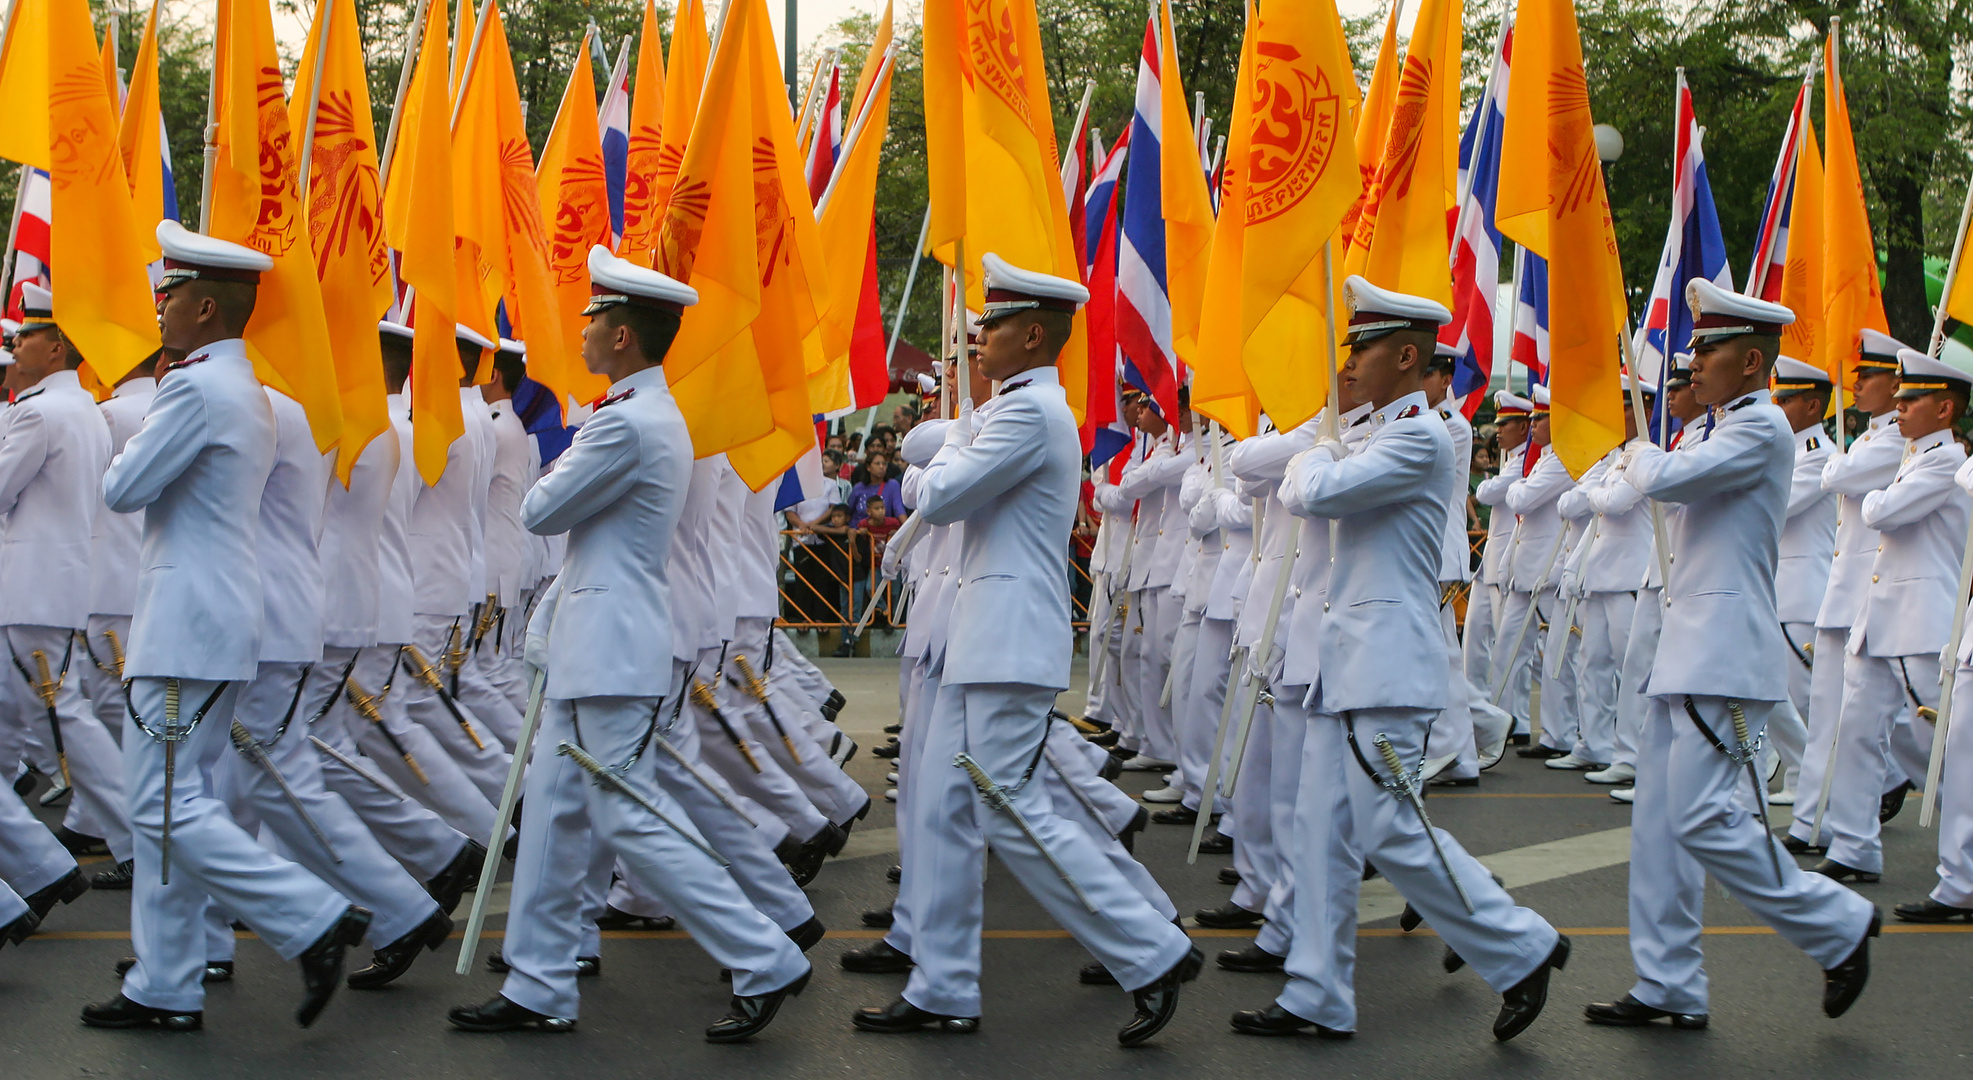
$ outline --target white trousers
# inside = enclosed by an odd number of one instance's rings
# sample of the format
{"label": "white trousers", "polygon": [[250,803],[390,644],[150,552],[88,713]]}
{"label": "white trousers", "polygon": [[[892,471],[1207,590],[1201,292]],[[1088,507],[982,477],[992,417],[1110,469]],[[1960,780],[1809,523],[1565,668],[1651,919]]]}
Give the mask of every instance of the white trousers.
{"label": "white trousers", "polygon": [[1592,592],[1579,601],[1577,619],[1581,632],[1576,672],[1579,713],[1578,736],[1574,751],[1586,760],[1606,764],[1616,760],[1620,680],[1636,610],[1637,594],[1630,592]]}
{"label": "white trousers", "polygon": [[[1823,831],[1829,858],[1844,865],[1873,872],[1883,871],[1883,855],[1879,814],[1883,792],[1904,782],[1905,775],[1893,756],[1893,742],[1913,737],[1909,723],[1899,724],[1901,717],[1913,711],[1911,693],[1930,709],[1938,706],[1939,666],[1936,655],[1883,658],[1846,653],[1840,730],[1832,757],[1834,773]],[[1929,742],[1920,755],[1929,751]]]}
{"label": "white trousers", "polygon": [[[274,854],[242,830],[213,791],[213,768],[222,754],[230,754],[230,728],[242,684],[139,676],[131,684],[134,717],[122,740],[135,844],[135,871],[131,902],[132,938],[138,962],[124,977],[122,993],[129,999],[154,1008],[181,1011],[201,1010],[204,996],[201,980],[208,955],[204,914],[208,899],[249,926],[284,959],[294,959],[323,936],[350,906],[350,900],[298,865]],[[165,817],[167,745],[139,728],[137,717],[153,731],[164,733],[168,682],[178,688],[177,726],[181,731],[205,707],[207,712],[188,736],[175,743],[171,806],[169,884],[162,884],[162,842]]]}
{"label": "white trousers", "polygon": [[[77,867],[76,861],[19,797],[9,788],[0,791],[0,881],[24,898],[58,881]],[[13,920],[0,918],[0,925]]]}
{"label": "white trousers", "polygon": [[[1678,1013],[1708,1013],[1707,981],[1701,948],[1705,877],[1710,874],[1728,893],[1826,970],[1843,961],[1860,941],[1875,910],[1869,901],[1823,875],[1803,872],[1748,807],[1753,794],[1746,769],[1720,752],[1686,713],[1684,696],[1654,696],[1640,737],[1632,828],[1629,903],[1630,940],[1638,981],[1629,993],[1647,1006]],[[1726,698],[1694,695],[1693,706],[1716,737],[1731,745],[1735,738]],[[1751,737],[1759,738],[1777,702],[1741,702]]]}
{"label": "white trousers", "polygon": [[[1389,779],[1374,738],[1385,734],[1407,768],[1414,768],[1423,756],[1425,736],[1434,712],[1420,709],[1369,709],[1338,715],[1312,712],[1304,735],[1301,796],[1295,829],[1304,848],[1297,862],[1296,930],[1286,966],[1289,981],[1276,1001],[1293,1015],[1339,1030],[1356,1030],[1353,984],[1357,906],[1364,858],[1369,859],[1439,934],[1497,992],[1514,986],[1547,960],[1558,942],[1558,933],[1538,914],[1517,904],[1449,833],[1434,828],[1440,848],[1476,910],[1469,915],[1437,857],[1416,809],[1371,777],[1365,765]],[[1353,730],[1360,757],[1347,736]]]}
{"label": "white trousers", "polygon": [[1570,612],[1571,600],[1558,593],[1551,593],[1541,605],[1536,625],[1529,633],[1537,633],[1543,620],[1548,622],[1539,657],[1541,688],[1540,708],[1542,733],[1541,742],[1545,745],[1573,752],[1579,745],[1582,707],[1578,692],[1577,666],[1582,648],[1582,600],[1573,601],[1577,610]]}
{"label": "white trousers", "polygon": [[1178,752],[1173,732],[1170,707],[1159,705],[1173,658],[1173,646],[1180,614],[1166,587],[1143,589],[1134,594],[1136,615],[1132,616],[1125,656],[1135,658],[1126,671],[1126,678],[1133,678],[1136,716],[1134,749],[1152,759],[1175,762]]}
{"label": "white trousers", "polygon": [[81,689],[97,718],[113,738],[120,738],[127,715],[127,704],[123,694],[120,659],[129,641],[130,615],[89,615],[87,628],[77,644],[78,655],[74,663],[81,676]]}
{"label": "white trousers", "polygon": [[1813,840],[1817,816],[1826,816],[1820,807],[1824,776],[1830,768],[1843,706],[1848,628],[1817,628],[1815,632],[1809,695],[1809,711],[1806,715],[1807,741],[1803,752],[1790,835],[1804,841]]}
{"label": "white trousers", "polygon": [[[1089,628],[1087,635],[1090,670],[1093,674],[1104,674],[1099,668],[1107,668],[1111,673],[1100,679],[1092,678],[1086,688],[1084,715],[1090,719],[1114,720],[1110,708],[1110,692],[1116,681],[1114,675],[1119,658],[1118,653],[1120,627],[1115,618],[1115,597],[1110,586],[1111,573],[1095,574],[1088,610]],[[1099,662],[1098,655],[1107,652],[1108,656]]]}
{"label": "white trousers", "polygon": [[[0,658],[0,717],[0,739],[10,744],[0,752],[0,761],[11,763],[21,759],[21,741],[31,732],[44,750],[49,774],[60,780],[53,739],[53,724],[60,724],[68,771],[74,790],[68,815],[72,827],[81,820],[90,823],[89,834],[102,837],[118,863],[131,858],[132,842],[126,807],[121,750],[81,692],[85,669],[92,668],[86,651],[69,628],[17,625],[5,627],[6,644],[12,655]],[[30,679],[41,680],[37,654],[47,666],[49,680],[57,683],[54,699],[55,720]],[[27,674],[15,669],[16,662]]]}
{"label": "white trousers", "polygon": [[[1532,693],[1544,637],[1542,624],[1549,617],[1560,617],[1555,590],[1551,588],[1542,593],[1537,604],[1531,593],[1514,590],[1506,590],[1501,599],[1495,643],[1491,653],[1492,669],[1489,676],[1488,691],[1490,698],[1505,678],[1505,692],[1500,697],[1498,705],[1516,717],[1516,732],[1530,731]],[[1543,725],[1544,742],[1555,723],[1545,718]],[[1544,712],[1553,715],[1554,706],[1544,698]],[[1537,607],[1535,617],[1529,621],[1527,614],[1531,603]],[[1517,634],[1521,635],[1518,650],[1514,645]],[[1525,634],[1520,634],[1525,620],[1527,627]]]}
{"label": "white trousers", "polygon": [[731,787],[782,820],[796,839],[805,841],[823,831],[829,822],[769,750],[741,708],[740,695],[720,671],[721,648],[704,649],[688,676],[694,684],[703,683],[713,690],[717,714],[687,697],[686,713],[699,728],[701,757],[705,765],[726,780]]}
{"label": "white trousers", "polygon": [[[280,781],[235,748],[221,759],[234,776],[229,788],[278,842],[280,852],[374,914],[367,936],[374,947],[386,946],[422,925],[437,911],[437,905],[419,882],[385,851],[351,807],[325,785],[317,753],[307,740],[309,714],[300,711],[310,682],[335,677],[320,665],[262,661],[255,679],[241,690],[235,717],[262,746]],[[330,848],[326,849],[309,826],[310,820],[322,833]],[[300,804],[299,811],[282,791],[282,781]]]}
{"label": "white trousers", "polygon": [[[957,753],[968,752],[997,783],[1012,788],[1036,765],[1056,690],[1019,684],[941,685],[933,710],[917,799],[920,820],[970,818],[978,834],[1033,897],[1128,989],[1142,988],[1172,968],[1191,948],[1188,937],[1158,912],[1111,864],[1087,835],[1055,809],[1046,784],[1027,783],[1012,795],[1012,806],[1027,819],[1038,839],[1083,889],[1097,911],[1089,912],[1009,814],[989,809],[963,770],[950,765]],[[903,995],[920,1009],[947,1015],[980,1016],[979,978],[983,896],[979,883],[979,857],[957,845],[921,845],[931,865],[913,868],[904,881],[914,919],[912,956],[916,964]]]}
{"label": "white trousers", "polygon": [[[490,782],[505,786],[504,765],[496,778],[493,767],[498,763],[490,739],[487,752],[476,752],[448,716],[437,731],[411,719],[406,709],[403,685],[413,677],[398,664],[396,644],[383,644],[362,650],[341,700],[331,710],[364,753],[402,791],[437,814],[451,828],[476,840],[491,836],[501,787],[494,787],[492,796],[486,794]],[[380,722],[363,717],[353,706],[352,696],[361,693],[372,695]],[[451,738],[466,757],[464,764],[454,754],[452,746],[440,741],[441,734]]]}
{"label": "white trousers", "polygon": [[1274,772],[1280,760],[1273,739],[1273,709],[1256,702],[1246,745],[1237,777],[1230,772],[1236,732],[1230,732],[1222,776],[1234,783],[1233,797],[1220,803],[1227,815],[1220,821],[1220,832],[1234,839],[1233,862],[1241,877],[1230,899],[1238,906],[1251,911],[1262,911],[1275,883],[1283,876],[1279,847],[1273,828]]}
{"label": "white trousers", "polygon": [[1273,873],[1261,907],[1266,919],[1257,933],[1255,944],[1274,955],[1288,956],[1296,930],[1295,901],[1300,861],[1310,848],[1300,834],[1297,815],[1300,796],[1303,756],[1308,719],[1306,686],[1277,687],[1275,705],[1265,708],[1270,748],[1268,778],[1269,839],[1275,849]]}
{"label": "white trousers", "polygon": [[[1954,907],[1973,908],[1973,724],[1954,721],[1949,724],[1938,802],[1938,884],[1929,894],[1934,901]],[[1973,668],[1962,664],[1955,675],[1953,718],[1973,716]]]}
{"label": "white trousers", "polygon": [[1496,643],[1500,610],[1503,601],[1501,585],[1482,582],[1476,579],[1472,584],[1461,639],[1462,658],[1468,682],[1489,696],[1491,691],[1492,652]]}
{"label": "white trousers", "polygon": [[[1812,623],[1784,623],[1782,628],[1790,647],[1790,655],[1785,662],[1788,672],[1788,694],[1797,716],[1805,725],[1811,714],[1813,670],[1813,656],[1816,646],[1816,629]],[[1782,752],[1784,768],[1783,789],[1797,791],[1808,748],[1806,741],[1800,746],[1785,744],[1777,748]],[[1803,740],[1811,738],[1804,726]]]}
{"label": "white trousers", "polygon": [[[816,739],[805,717],[816,712],[777,690],[766,676],[766,647],[771,620],[762,618],[742,618],[737,621],[736,636],[728,652],[726,675],[735,709],[727,715],[745,717],[755,742],[764,747],[822,815],[839,826],[853,819],[870,803],[870,796],[829,756],[827,745]],[[767,689],[768,702],[765,706],[742,688],[736,658],[744,654]]]}
{"label": "white trousers", "polygon": [[1441,622],[1449,666],[1448,707],[1437,714],[1433,721],[1430,735],[1429,756],[1435,758],[1450,754],[1454,756],[1453,764],[1447,766],[1442,775],[1452,778],[1469,778],[1478,776],[1478,759],[1474,717],[1470,702],[1470,690],[1465,678],[1463,656],[1458,638],[1455,614],[1451,603],[1440,606]]}
{"label": "white trousers", "polygon": [[[1198,809],[1214,746],[1218,739],[1231,673],[1230,653],[1235,629],[1233,620],[1203,618],[1196,629],[1192,664],[1186,680],[1187,698],[1185,709],[1177,720],[1180,778],[1183,806]],[[1226,723],[1231,726],[1234,717],[1226,717]]]}
{"label": "white trousers", "polygon": [[912,911],[910,890],[906,887],[914,875],[933,865],[934,857],[926,853],[925,846],[969,845],[978,849],[984,845],[976,829],[963,827],[971,823],[959,817],[940,818],[920,810],[924,753],[939,681],[928,662],[922,658],[914,662],[900,735],[900,753],[894,761],[898,774],[896,811],[901,877],[899,890],[892,908],[893,923],[883,940],[907,956],[913,953],[915,917]]}
{"label": "white trousers", "polygon": [[[438,692],[417,677],[410,651],[379,645],[380,652],[397,657],[393,688],[406,716],[427,730],[467,775],[490,804],[499,802],[511,758],[496,728],[479,715],[479,705],[465,700],[464,689],[472,682],[462,671],[461,694],[451,698],[450,708]],[[442,686],[450,682],[444,655],[454,621],[449,617],[418,615],[414,617],[414,637],[421,653],[439,674]]]}
{"label": "white trousers", "polygon": [[1640,735],[1649,709],[1649,699],[1643,692],[1653,665],[1663,623],[1662,589],[1646,588],[1639,591],[1632,610],[1632,621],[1623,656],[1616,701],[1617,722],[1612,762],[1635,766]]}
{"label": "white trousers", "polygon": [[[580,948],[585,889],[573,886],[588,879],[595,864],[615,862],[638,879],[640,889],[660,896],[695,941],[732,974],[734,995],[759,995],[790,985],[809,969],[808,961],[783,931],[749,902],[731,875],[692,842],[704,840],[675,799],[656,782],[657,759],[666,755],[645,743],[653,712],[662,699],[612,697],[548,702],[526,778],[527,812],[522,823],[507,934],[501,953],[512,968],[500,992],[513,1003],[550,1016],[576,1017],[579,1003],[574,960]],[[556,752],[562,741],[578,742],[606,766],[622,769],[622,779],[687,832],[674,830],[623,794],[600,787],[571,759]]]}

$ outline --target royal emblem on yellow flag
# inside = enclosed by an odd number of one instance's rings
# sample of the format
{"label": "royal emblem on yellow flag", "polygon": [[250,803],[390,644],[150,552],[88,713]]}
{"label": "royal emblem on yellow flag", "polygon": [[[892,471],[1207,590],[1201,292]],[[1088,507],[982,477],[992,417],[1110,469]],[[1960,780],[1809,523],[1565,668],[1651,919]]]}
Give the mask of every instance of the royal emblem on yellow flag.
{"label": "royal emblem on yellow flag", "polygon": [[580,357],[581,331],[587,320],[581,315],[590,295],[586,258],[592,246],[609,244],[611,225],[600,132],[597,121],[595,85],[591,73],[589,38],[586,34],[535,175],[541,218],[550,225],[548,265],[556,294],[564,347],[538,357],[531,348],[529,375],[555,392],[558,400],[591,401],[608,390],[608,379],[589,372]]}
{"label": "royal emblem on yellow flag", "polygon": [[[618,255],[647,264],[662,220],[662,206],[656,204],[655,182],[663,146],[662,136],[666,97],[666,68],[655,0],[645,0],[629,118],[629,137],[625,169],[623,235],[618,247]],[[689,1],[680,5],[680,11],[693,6]],[[699,31],[703,37],[703,19]]]}
{"label": "royal emblem on yellow flag", "polygon": [[1837,58],[1837,37],[1833,31],[1825,43],[1825,125],[1827,137],[1823,211],[1825,260],[1821,296],[1825,331],[1822,349],[1813,361],[1847,384],[1853,379],[1863,328],[1888,333],[1876,253],[1851,125],[1845,88]]}
{"label": "royal emblem on yellow flag", "polygon": [[[157,49],[158,18],[162,2],[152,7],[136,56],[130,67],[130,82],[121,118],[118,139],[133,204],[140,221],[151,214],[163,215],[165,205],[163,180],[162,125]],[[150,262],[162,256],[153,232],[141,231],[136,243]]]}

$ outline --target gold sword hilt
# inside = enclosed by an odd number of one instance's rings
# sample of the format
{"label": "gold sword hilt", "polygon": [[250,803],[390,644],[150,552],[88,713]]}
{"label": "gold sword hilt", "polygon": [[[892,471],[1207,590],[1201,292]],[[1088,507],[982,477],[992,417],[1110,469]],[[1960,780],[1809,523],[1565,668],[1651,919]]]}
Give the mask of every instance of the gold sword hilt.
{"label": "gold sword hilt", "polygon": [[442,680],[436,668],[415,644],[406,644],[405,649],[412,662],[413,675],[433,690],[442,690]]}
{"label": "gold sword hilt", "polygon": [[45,650],[35,649],[32,653],[38,676],[35,689],[47,709],[53,710],[56,706],[56,698],[60,688],[59,684],[53,677]]}
{"label": "gold sword hilt", "polygon": [[393,745],[408,768],[422,785],[429,786],[430,780],[413,754],[399,743],[385,726],[378,705],[379,698],[364,691],[352,678],[345,682],[345,693],[353,707],[361,717],[376,725]]}
{"label": "gold sword hilt", "polygon": [[1386,738],[1375,743],[1387,767],[1391,772],[1395,783],[1403,784],[1404,772],[1402,762],[1392,743]]}
{"label": "gold sword hilt", "polygon": [[755,773],[762,772],[759,763],[746,743],[727,723],[719,709],[711,686],[703,681],[695,681],[689,695],[694,703],[718,721],[735,747],[741,754]]}
{"label": "gold sword hilt", "polygon": [[106,628],[103,632],[112,656],[116,677],[122,680],[125,664],[124,650],[117,631],[113,628]]}
{"label": "gold sword hilt", "polygon": [[473,634],[475,643],[481,640],[492,627],[498,612],[497,601],[497,594],[489,592],[486,596],[479,615],[476,619]]}
{"label": "gold sword hilt", "polygon": [[735,661],[742,675],[742,683],[752,697],[770,710],[770,719],[774,720],[777,732],[792,760],[797,764],[802,764],[801,754],[777,718],[772,715],[768,688],[765,682],[752,666],[745,654],[736,654]]}
{"label": "gold sword hilt", "polygon": [[[464,638],[456,622],[450,630],[443,652],[443,658],[449,670],[454,673],[458,672],[463,665],[466,655]],[[415,652],[415,646],[411,646]]]}

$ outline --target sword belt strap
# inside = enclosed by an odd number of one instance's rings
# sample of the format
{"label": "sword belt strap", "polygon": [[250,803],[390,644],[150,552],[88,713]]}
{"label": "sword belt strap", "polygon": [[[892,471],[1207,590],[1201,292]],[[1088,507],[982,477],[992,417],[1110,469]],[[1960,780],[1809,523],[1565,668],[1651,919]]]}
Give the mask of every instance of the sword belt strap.
{"label": "sword belt strap", "polygon": [[[279,743],[289,729],[296,712],[314,664],[310,662],[302,665],[293,694],[281,722],[273,736],[265,745],[271,746]],[[334,701],[333,695],[329,700]]]}
{"label": "sword belt strap", "polygon": [[322,705],[316,709],[307,722],[307,726],[312,727],[316,722],[320,721],[343,695],[353,672],[353,670],[363,650],[359,648],[354,652],[342,671],[336,686],[324,700]]}
{"label": "sword belt strap", "polygon": [[[38,696],[41,692],[39,683],[22,662],[9,639],[7,643],[10,658],[16,670]],[[65,682],[72,658],[74,637],[71,632],[63,656],[61,667],[54,681],[54,687],[58,691]]]}
{"label": "sword belt strap", "polygon": [[1905,690],[1915,709],[1922,710],[1929,708],[1920,700],[1910,679],[1905,657],[1899,656],[1898,662]]}
{"label": "sword belt strap", "polygon": [[132,680],[126,680],[123,685],[124,696],[133,721],[143,733],[155,740],[170,742],[183,741],[194,731],[230,684],[230,680],[217,682],[213,690],[194,712],[190,720],[172,732],[164,733],[152,729],[135,708],[130,691]]}
{"label": "sword belt strap", "polygon": [[[1781,632],[1791,651],[1804,668],[1813,671],[1813,662],[1794,641],[1788,631],[1786,623],[1781,623]],[[1907,679],[1907,688],[1909,684]]]}
{"label": "sword belt strap", "polygon": [[[1382,778],[1361,752],[1350,715],[1346,713],[1339,718],[1345,729],[1346,738],[1353,756],[1365,774],[1374,784],[1396,795],[1403,796],[1403,785],[1394,777],[1389,780]],[[1421,755],[1421,767],[1424,760],[1429,757],[1429,729],[1424,742],[1425,753]],[[1419,793],[1423,797],[1424,791],[1421,786]]]}
{"label": "sword belt strap", "polygon": [[1732,752],[1703,719],[1695,704],[1691,695],[1684,695],[1683,700],[1683,709],[1700,732],[1717,751],[1730,758],[1734,756]]}
{"label": "sword belt strap", "polygon": [[[620,765],[609,765],[605,762],[605,768],[622,776],[627,776],[628,772],[642,756],[657,728],[665,700],[660,696],[653,705],[649,721],[644,732],[635,745],[629,758]],[[588,748],[583,743],[580,728],[578,699],[570,699],[571,729],[574,743],[586,752]]]}

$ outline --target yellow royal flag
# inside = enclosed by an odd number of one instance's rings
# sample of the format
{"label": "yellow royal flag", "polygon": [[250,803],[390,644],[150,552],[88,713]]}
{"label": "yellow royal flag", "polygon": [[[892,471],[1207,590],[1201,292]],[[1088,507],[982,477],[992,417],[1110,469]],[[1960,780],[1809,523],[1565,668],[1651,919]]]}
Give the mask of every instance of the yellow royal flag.
{"label": "yellow royal flag", "polygon": [[649,189],[644,222],[633,239],[627,200],[625,241],[620,249],[624,257],[654,265],[659,238],[698,110],[710,63],[711,46],[706,30],[702,0],[681,0],[674,19],[663,94],[663,115],[661,137],[648,185]]}
{"label": "yellow royal flag", "polygon": [[124,96],[117,68],[117,45],[114,34],[105,33],[102,42],[99,63],[107,100],[110,104],[113,116],[121,117]]}
{"label": "yellow royal flag", "polygon": [[23,123],[3,125],[12,139],[24,130],[40,133],[40,145],[8,145],[6,156],[49,171],[52,187],[50,260],[62,269],[54,293],[54,316],[103,381],[114,383],[154,351],[158,343],[155,310],[140,238],[156,229],[156,215],[135,212],[116,139],[116,121],[103,90],[99,56],[86,0],[19,0],[6,40],[6,70],[0,84],[11,86],[18,70],[39,73],[42,81],[19,86],[25,98],[8,97],[8,106]]}
{"label": "yellow royal flag", "polygon": [[1458,160],[1447,157],[1446,125],[1459,109],[1459,70],[1456,63],[1447,69],[1447,39],[1457,40],[1461,32],[1459,0],[1423,0],[1408,47],[1392,115],[1375,176],[1355,226],[1355,236],[1344,263],[1346,273],[1359,274],[1380,287],[1431,299],[1451,308],[1452,298],[1445,190],[1453,184]]}
{"label": "yellow royal flag", "polygon": [[[474,0],[455,0],[455,24],[452,40],[452,51],[450,57],[449,84],[452,100],[457,100],[471,55],[472,43],[477,32]],[[442,22],[443,8],[442,2],[438,7]],[[481,0],[488,3],[492,0]]]}
{"label": "yellow royal flag", "polygon": [[354,0],[324,0],[318,5],[299,63],[288,112],[294,146],[310,148],[305,204],[306,225],[327,323],[327,340],[334,363],[343,424],[337,464],[338,477],[345,483],[366,446],[390,426],[376,322],[389,310],[393,297],[367,73]]}
{"label": "yellow royal flag", "polygon": [[1508,115],[1503,135],[1502,160],[1524,162],[1527,167],[1503,173],[1496,210],[1500,232],[1548,260],[1552,447],[1573,476],[1578,476],[1625,440],[1619,352],[1626,310],[1619,259],[1595,141],[1579,33],[1572,0],[1518,0]]}
{"label": "yellow royal flag", "polygon": [[534,178],[541,217],[550,227],[548,266],[557,300],[563,348],[542,354],[530,349],[529,375],[554,391],[558,400],[591,401],[607,392],[609,379],[589,372],[580,357],[581,330],[587,321],[581,314],[591,296],[586,261],[591,246],[610,243],[611,224],[607,185],[591,68],[589,34],[585,36]]}
{"label": "yellow royal flag", "polygon": [[764,0],[732,0],[718,50],[712,58],[704,101],[682,163],[657,250],[657,269],[695,287],[701,301],[687,309],[666,364],[666,374],[701,457],[725,451],[740,477],[758,491],[815,444],[801,343],[816,328],[818,303],[826,293],[825,260],[810,205]]}
{"label": "yellow royal flag", "polygon": [[873,82],[866,109],[851,114],[866,117],[854,140],[846,148],[826,204],[820,208],[818,227],[827,265],[828,290],[816,332],[806,342],[805,359],[812,413],[833,414],[851,407],[850,357],[852,338],[874,248],[871,241],[881,151],[886,138],[894,65],[883,65],[884,54],[873,50],[866,58],[865,73]]}
{"label": "yellow royal flag", "polygon": [[1823,211],[1826,184],[1823,158],[1812,124],[1805,122],[1796,167],[1790,214],[1790,227],[1779,300],[1796,314],[1795,322],[1784,328],[1781,353],[1808,363],[1822,363],[1828,338],[1823,306],[1826,266],[1825,221]]}
{"label": "yellow royal flag", "polygon": [[1397,29],[1403,3],[1393,3],[1389,12],[1368,88],[1361,102],[1352,135],[1364,193],[1346,216],[1343,226],[1344,235],[1353,244],[1356,233],[1356,222],[1374,182],[1394,113],[1403,60],[1398,51]]}
{"label": "yellow royal flag", "polygon": [[[931,211],[927,250],[950,267],[963,241],[968,307],[977,310],[984,302],[979,260],[990,251],[1016,267],[1075,280],[1082,278],[1069,230],[1034,0],[928,0],[923,9],[923,85]],[[1086,320],[1078,313],[1073,334],[1058,360],[1058,372],[1071,409],[1079,422],[1086,408],[1088,371]]]}
{"label": "yellow royal flag", "polygon": [[[17,0],[8,6],[4,36],[0,41],[0,101],[7,102],[8,122],[0,125],[0,157],[45,169],[49,167],[51,58],[46,47],[50,39],[50,10],[57,0]],[[91,68],[99,87],[101,78],[94,53],[92,29],[90,38]]]}
{"label": "yellow royal flag", "polygon": [[[157,34],[160,3],[153,6],[130,71],[130,82],[120,124],[118,140],[132,199],[140,220],[149,214],[163,215],[165,203],[160,94],[157,52]],[[138,239],[138,246],[146,252],[146,262],[162,257],[153,232],[144,232]]]}
{"label": "yellow royal flag", "polygon": [[857,115],[867,95],[871,92],[877,76],[881,58],[890,48],[894,40],[893,23],[893,4],[887,0],[850,100],[850,117]]}
{"label": "yellow royal flag", "polygon": [[1863,328],[1888,333],[1876,254],[1848,110],[1845,85],[1837,62],[1834,34],[1825,43],[1825,122],[1827,143],[1823,210],[1825,259],[1822,280],[1823,348],[1814,362],[1845,382],[1853,377]]}
{"label": "yellow royal flag", "polygon": [[1200,310],[1206,286],[1206,269],[1212,244],[1215,216],[1178,62],[1170,0],[1163,0],[1160,11],[1160,73],[1162,134],[1160,144],[1162,211],[1164,224],[1167,285],[1171,308],[1174,349],[1182,363],[1189,366],[1196,364],[1200,346]]}
{"label": "yellow royal flag", "polygon": [[[480,303],[468,311],[463,301],[458,319],[490,338],[496,336],[491,314],[501,300],[514,337],[528,343],[530,367],[566,375],[568,344],[562,333],[558,298],[549,264],[548,236],[536,190],[535,168],[513,64],[498,4],[489,2],[481,14],[478,43],[461,84],[453,128],[455,223],[459,238],[477,248],[483,274]],[[482,365],[481,381],[490,375],[490,366]]]}
{"label": "yellow royal flag", "polygon": [[1341,22],[1333,1],[1276,6],[1248,22],[1227,153],[1227,180],[1212,252],[1201,340],[1201,363],[1194,373],[1193,404],[1241,438],[1252,433],[1256,410],[1265,411],[1280,429],[1291,429],[1315,415],[1327,401],[1331,377],[1323,287],[1325,240],[1339,264],[1343,247],[1337,230],[1357,200],[1363,183],[1347,128],[1349,89],[1355,86]]}
{"label": "yellow royal flag", "polygon": [[654,204],[654,184],[661,152],[666,78],[662,39],[655,0],[645,0],[643,19],[630,109],[624,197],[623,234],[617,254],[647,264],[662,220],[662,207]]}
{"label": "yellow royal flag", "polygon": [[1962,233],[1957,243],[1960,253],[1956,270],[1951,281],[1946,283],[1947,291],[1943,301],[1947,316],[1963,323],[1973,323],[1973,272],[1966,266],[1966,234]]}
{"label": "yellow royal flag", "polygon": [[446,24],[441,10],[429,13],[422,29],[414,74],[405,98],[385,194],[386,233],[399,252],[398,272],[405,285],[415,291],[412,316],[415,327],[410,386],[414,459],[426,485],[435,485],[443,474],[450,445],[465,433],[459,386],[460,369],[454,331],[459,275],[452,202],[453,168],[449,116]]}
{"label": "yellow royal flag", "polygon": [[338,444],[342,426],[340,397],[321,290],[303,223],[298,185],[299,165],[287,114],[284,87],[267,0],[220,0],[216,52],[216,152],[212,164],[209,235],[261,251],[273,260],[273,269],[261,276],[254,311],[244,338],[261,381],[295,399],[305,409],[317,448],[326,451]]}

